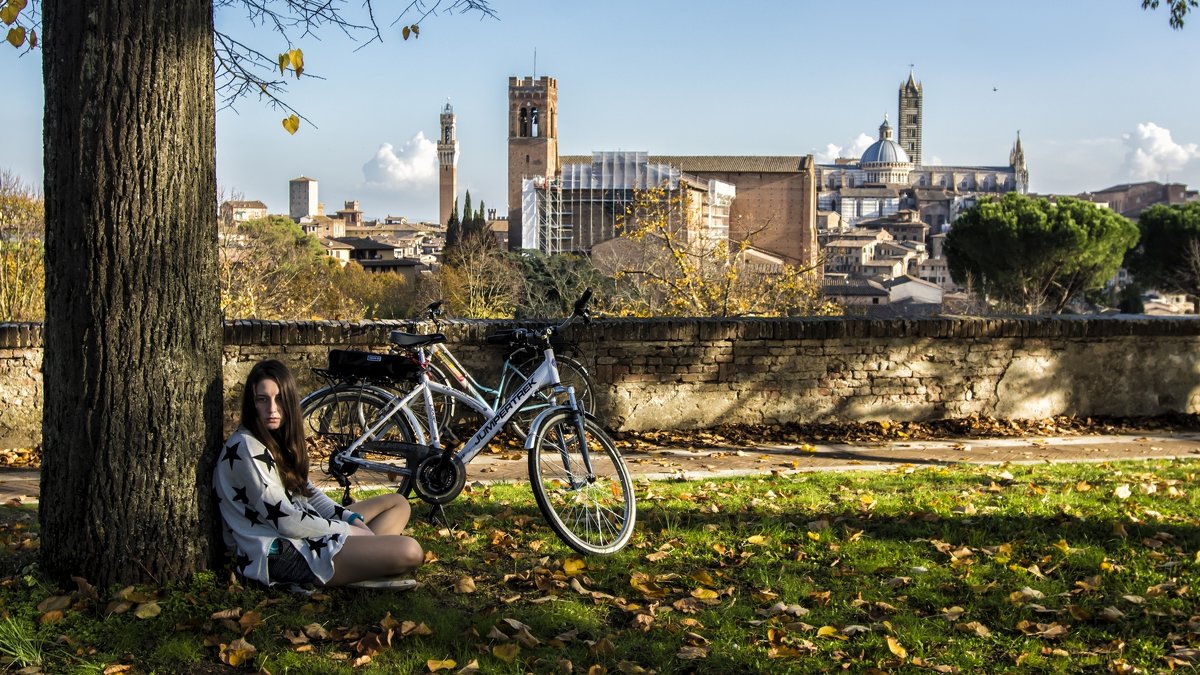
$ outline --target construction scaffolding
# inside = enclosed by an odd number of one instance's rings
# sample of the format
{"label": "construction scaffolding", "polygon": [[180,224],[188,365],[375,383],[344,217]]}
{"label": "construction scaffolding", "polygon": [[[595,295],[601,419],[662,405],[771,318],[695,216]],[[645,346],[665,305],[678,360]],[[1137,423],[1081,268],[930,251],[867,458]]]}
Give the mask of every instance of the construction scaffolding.
{"label": "construction scaffolding", "polygon": [[549,254],[567,252],[588,252],[595,245],[617,237],[639,191],[664,188],[663,199],[685,204],[688,211],[694,200],[678,199],[683,193],[700,194],[700,213],[680,214],[681,226],[687,227],[694,216],[699,215],[700,238],[725,240],[728,236],[729,207],[735,195],[735,186],[715,180],[705,181],[689,176],[670,164],[650,162],[647,152],[593,151],[591,164],[565,164],[558,178],[533,177],[522,181],[522,238],[525,248],[534,248]]}

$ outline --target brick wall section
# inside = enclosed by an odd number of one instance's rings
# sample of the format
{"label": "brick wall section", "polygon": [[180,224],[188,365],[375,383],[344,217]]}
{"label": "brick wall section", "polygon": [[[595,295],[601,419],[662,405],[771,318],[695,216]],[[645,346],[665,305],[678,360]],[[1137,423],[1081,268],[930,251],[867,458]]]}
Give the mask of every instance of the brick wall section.
{"label": "brick wall section", "polygon": [[[575,345],[571,352],[590,367],[599,385],[599,414],[612,429],[703,428],[722,423],[765,423],[854,420],[925,420],[982,414],[1005,418],[1039,418],[1058,414],[1136,416],[1173,412],[1200,413],[1200,320],[1193,318],[1052,318],[945,318],[910,320],[814,319],[663,319],[595,321],[590,327],[573,326],[567,339]],[[277,357],[293,367],[305,392],[319,385],[310,368],[323,365],[331,347],[386,351],[389,330],[412,328],[405,322],[290,322],[234,321],[225,325],[225,372],[227,413],[235,416],[241,384],[254,361]],[[27,324],[0,324],[0,440],[10,447],[36,439],[40,427],[41,327]],[[459,321],[443,328],[460,360],[491,383],[504,352],[483,342],[488,332],[513,322]]]}
{"label": "brick wall section", "polygon": [[41,324],[19,323],[0,324],[0,447],[32,447],[40,439],[42,398],[42,328]]}

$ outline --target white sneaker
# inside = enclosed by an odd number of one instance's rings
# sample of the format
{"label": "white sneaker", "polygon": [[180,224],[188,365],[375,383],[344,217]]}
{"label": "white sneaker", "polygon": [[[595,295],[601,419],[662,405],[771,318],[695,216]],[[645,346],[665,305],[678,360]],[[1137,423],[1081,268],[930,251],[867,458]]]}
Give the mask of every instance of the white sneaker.
{"label": "white sneaker", "polygon": [[382,589],[401,591],[413,590],[421,585],[415,579],[398,577],[383,577],[381,578],[363,580],[346,584],[345,586],[353,588]]}

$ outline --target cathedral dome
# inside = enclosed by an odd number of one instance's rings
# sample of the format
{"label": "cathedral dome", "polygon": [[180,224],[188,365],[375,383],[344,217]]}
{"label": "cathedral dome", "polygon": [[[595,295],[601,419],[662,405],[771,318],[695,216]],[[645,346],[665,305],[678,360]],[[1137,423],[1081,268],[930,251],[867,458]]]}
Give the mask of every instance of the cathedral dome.
{"label": "cathedral dome", "polygon": [[867,182],[881,184],[907,184],[909,174],[913,167],[910,158],[901,145],[892,139],[892,128],[885,115],[885,119],[879,128],[879,140],[869,146],[860,159],[860,167],[865,170]]}
{"label": "cathedral dome", "polygon": [[885,115],[885,119],[879,128],[879,139],[866,150],[862,156],[860,162],[864,167],[869,164],[885,164],[910,163],[910,159],[900,144],[892,140],[892,128]]}
{"label": "cathedral dome", "polygon": [[889,139],[884,139],[876,141],[862,154],[861,163],[864,167],[868,164],[881,163],[909,163],[910,159],[902,147],[896,142]]}

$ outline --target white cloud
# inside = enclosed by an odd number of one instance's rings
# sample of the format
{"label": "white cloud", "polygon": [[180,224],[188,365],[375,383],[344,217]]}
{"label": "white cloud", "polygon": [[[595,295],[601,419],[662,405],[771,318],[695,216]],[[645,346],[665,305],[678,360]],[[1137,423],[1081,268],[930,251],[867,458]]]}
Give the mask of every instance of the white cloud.
{"label": "white cloud", "polygon": [[860,134],[843,147],[831,143],[826,145],[823,151],[816,153],[816,159],[818,163],[828,164],[839,158],[849,158],[858,159],[869,146],[877,139],[860,132]]}
{"label": "white cloud", "polygon": [[1194,143],[1180,144],[1171,139],[1171,131],[1152,122],[1137,125],[1137,132],[1123,135],[1126,152],[1122,170],[1132,180],[1168,180],[1182,172],[1191,163],[1200,159],[1200,148]]}
{"label": "white cloud", "polygon": [[397,150],[389,143],[383,143],[370,161],[363,165],[363,174],[367,185],[372,187],[397,188],[410,188],[427,186],[435,183],[438,169],[436,144],[425,137],[421,131]]}

